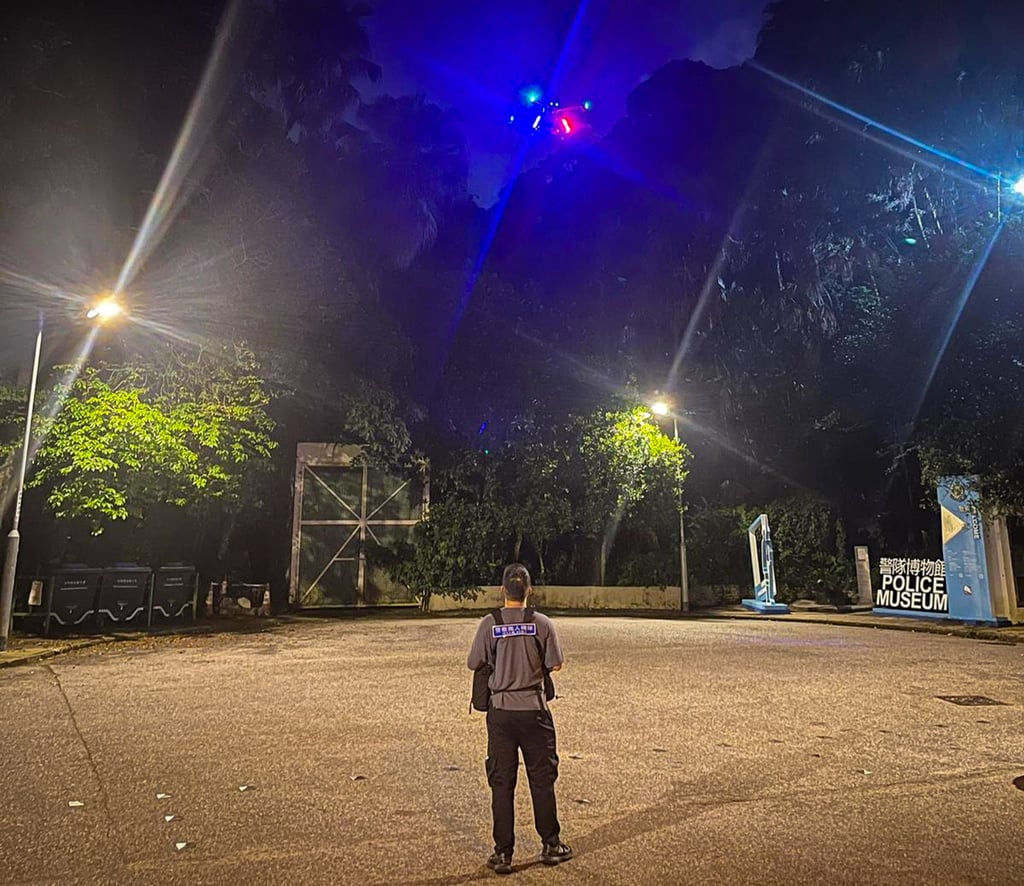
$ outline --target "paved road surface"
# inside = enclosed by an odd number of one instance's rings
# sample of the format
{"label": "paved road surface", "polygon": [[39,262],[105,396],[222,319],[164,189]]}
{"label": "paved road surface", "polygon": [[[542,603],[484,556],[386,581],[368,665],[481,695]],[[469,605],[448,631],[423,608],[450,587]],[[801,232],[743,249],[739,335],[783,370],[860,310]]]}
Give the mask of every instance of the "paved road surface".
{"label": "paved road surface", "polygon": [[[1024,647],[948,637],[780,622],[580,618],[559,621],[569,659],[556,705],[562,763],[559,793],[564,835],[579,857],[555,870],[538,864],[525,783],[520,793],[515,883],[1024,884],[1024,792],[1013,784],[1024,775]],[[490,847],[482,714],[467,714],[470,676],[463,663],[475,620],[402,618],[301,622],[261,634],[170,638],[90,649],[0,673],[3,768],[0,778],[0,883],[209,884],[458,884],[497,879],[482,866]],[[989,696],[1005,706],[958,706],[936,698],[940,696]]]}

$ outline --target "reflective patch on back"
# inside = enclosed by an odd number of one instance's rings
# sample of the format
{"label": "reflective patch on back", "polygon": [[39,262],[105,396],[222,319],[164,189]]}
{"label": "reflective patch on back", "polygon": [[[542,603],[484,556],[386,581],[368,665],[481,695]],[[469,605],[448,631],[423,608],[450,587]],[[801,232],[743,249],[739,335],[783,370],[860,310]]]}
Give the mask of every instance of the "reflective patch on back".
{"label": "reflective patch on back", "polygon": [[534,623],[520,623],[518,624],[508,624],[496,625],[492,627],[492,637],[495,639],[520,636],[535,636],[537,633],[537,625]]}

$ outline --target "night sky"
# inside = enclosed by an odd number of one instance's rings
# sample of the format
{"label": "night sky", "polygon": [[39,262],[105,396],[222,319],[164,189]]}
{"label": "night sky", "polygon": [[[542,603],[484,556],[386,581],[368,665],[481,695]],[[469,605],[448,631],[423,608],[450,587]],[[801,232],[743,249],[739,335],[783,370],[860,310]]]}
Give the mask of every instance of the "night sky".
{"label": "night sky", "polygon": [[[588,98],[596,103],[591,116],[598,133],[605,131],[624,113],[627,94],[655,69],[675,58],[692,58],[720,68],[736,64],[752,56],[766,1],[762,0],[580,0],[418,0],[376,0],[374,14],[367,20],[374,57],[384,68],[383,90],[395,93],[423,92],[432,100],[462,113],[472,161],[470,190],[484,206],[491,204],[505,180],[515,152],[515,138],[505,120],[523,85],[549,82],[566,45],[562,73],[553,95],[566,105]],[[567,41],[576,20],[575,36]]]}

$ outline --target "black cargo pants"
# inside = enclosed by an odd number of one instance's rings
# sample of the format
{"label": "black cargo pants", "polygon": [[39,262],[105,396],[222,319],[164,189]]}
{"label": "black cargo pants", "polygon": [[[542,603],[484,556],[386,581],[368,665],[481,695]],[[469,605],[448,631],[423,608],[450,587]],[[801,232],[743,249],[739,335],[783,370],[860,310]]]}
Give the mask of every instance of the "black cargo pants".
{"label": "black cargo pants", "polygon": [[486,769],[492,796],[493,834],[496,852],[513,853],[515,839],[514,820],[514,798],[518,774],[519,752],[521,748],[530,788],[536,830],[545,844],[558,843],[560,833],[554,787],[558,772],[555,727],[549,710],[511,711],[492,708],[487,713],[488,747]]}

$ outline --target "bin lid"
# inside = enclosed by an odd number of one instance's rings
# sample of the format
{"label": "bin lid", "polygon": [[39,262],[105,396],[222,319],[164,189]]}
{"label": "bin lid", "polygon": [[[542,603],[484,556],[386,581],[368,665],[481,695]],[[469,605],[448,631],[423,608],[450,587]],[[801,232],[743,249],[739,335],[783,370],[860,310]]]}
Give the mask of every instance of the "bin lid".
{"label": "bin lid", "polygon": [[70,573],[79,573],[84,572],[100,574],[103,570],[98,567],[92,567],[85,564],[72,563],[70,564],[64,564],[54,567],[51,573],[53,575],[58,575]]}

